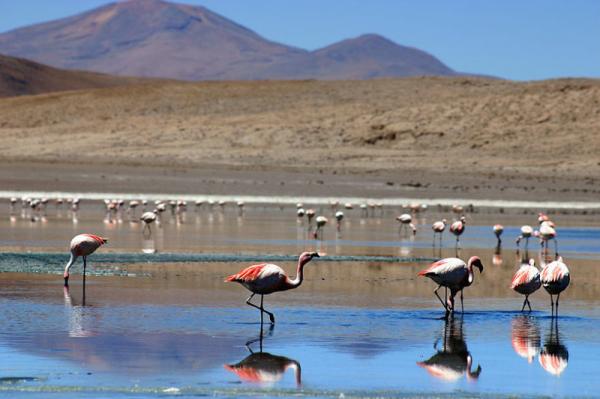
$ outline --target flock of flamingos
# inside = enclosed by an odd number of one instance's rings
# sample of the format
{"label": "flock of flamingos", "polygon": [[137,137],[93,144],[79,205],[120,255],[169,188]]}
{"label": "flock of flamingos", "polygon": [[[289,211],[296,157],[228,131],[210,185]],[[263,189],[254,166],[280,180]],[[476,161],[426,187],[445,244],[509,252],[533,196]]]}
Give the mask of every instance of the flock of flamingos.
{"label": "flock of flamingos", "polygon": [[[432,280],[436,285],[434,293],[445,310],[444,347],[430,359],[417,364],[443,379],[454,380],[466,372],[467,379],[476,379],[481,371],[481,366],[472,371],[472,361],[462,334],[462,318],[448,317],[455,313],[455,298],[460,293],[461,309],[463,313],[463,291],[474,282],[474,267],[483,272],[484,265],[479,257],[473,256],[465,262],[457,257],[438,260],[417,274]],[[300,365],[294,360],[262,352],[262,330],[264,314],[268,316],[273,329],[276,316],[264,307],[264,295],[296,288],[303,284],[304,268],[310,261],[323,255],[317,252],[304,252],[299,256],[295,278],[289,277],[282,268],[274,264],[264,263],[249,266],[237,273],[225,278],[225,282],[239,283],[252,293],[245,302],[260,311],[260,339],[261,351],[256,353],[251,350],[249,345],[257,340],[247,342],[251,355],[239,363],[227,365],[227,369],[250,381],[279,380],[287,368],[295,369],[297,385],[301,386]],[[510,287],[525,297],[521,311],[532,310],[529,296],[542,287],[550,294],[553,320],[551,343],[551,348],[564,348],[559,344],[556,320],[560,295],[569,285],[570,275],[568,268],[558,253],[555,225],[546,214],[539,213],[536,230],[528,225],[521,227],[516,243],[519,248],[523,240],[526,254],[530,239],[538,239],[542,248],[547,254],[549,241],[554,241],[554,261],[545,264],[541,271],[536,267],[533,259],[523,263],[514,275]],[[134,201],[106,200],[105,204],[108,221],[112,220],[116,213],[126,208],[131,218],[136,218],[135,211],[138,206],[144,209],[139,219],[144,225],[143,234],[151,234],[151,225],[160,222],[161,214],[170,208],[173,215],[184,212],[187,205],[184,201],[156,201],[153,211],[145,211],[149,204],[145,201]],[[84,285],[88,256],[107,243],[109,239],[93,234],[79,234],[73,238],[70,244],[70,258],[64,270],[64,286],[68,293],[69,271],[78,258],[82,258]],[[513,346],[519,354],[531,360],[539,350],[530,336],[530,330],[535,330],[527,316],[513,320]],[[441,247],[443,233],[447,230],[456,237],[456,248],[466,228],[466,220],[463,207],[455,206],[456,220],[448,226],[446,218],[431,224],[434,249],[438,238]],[[308,219],[308,232],[316,239],[322,239],[323,228],[329,222],[325,216],[317,216],[313,209],[304,209],[303,204],[297,204],[296,215],[300,224]],[[561,353],[557,354],[549,351],[540,353],[540,364],[553,374],[559,375],[566,366],[566,356]],[[408,212],[397,217],[401,234],[416,234],[417,229],[413,222],[413,215],[426,207],[413,204]],[[32,210],[34,218],[42,215],[50,200],[21,199],[22,207]],[[380,204],[364,204],[359,206],[362,216],[382,212]],[[79,208],[81,200],[75,198],[67,200],[57,199],[52,200],[58,207],[67,202],[75,213]],[[345,212],[337,209],[339,204],[331,202],[332,212],[336,220],[338,232]],[[504,228],[500,225],[494,225],[492,231],[500,244]],[[195,206],[225,207],[225,202],[203,203],[198,201]],[[10,200],[12,214],[19,201],[15,197]],[[240,201],[235,204],[242,215],[245,204]],[[256,295],[261,297],[258,305],[251,301]],[[352,204],[343,204],[344,210],[353,209]],[[445,293],[443,297],[438,292],[443,286]],[[265,374],[257,377],[256,369]]]}
{"label": "flock of flamingos", "polygon": [[[548,250],[548,242],[553,240],[555,245],[555,260],[545,265],[540,272],[533,259],[519,268],[512,279],[511,288],[525,297],[521,311],[527,306],[532,311],[529,296],[543,286],[550,296],[552,317],[558,314],[560,294],[567,288],[570,282],[570,271],[558,253],[555,224],[545,213],[538,213],[538,230],[526,225],[521,227],[521,234],[516,240],[518,246],[523,239],[527,250],[529,238],[535,237],[539,239],[542,249]],[[295,279],[290,278],[281,267],[274,264],[263,263],[250,266],[233,275],[227,277],[224,281],[239,283],[252,293],[246,301],[249,306],[259,309],[262,323],[264,314],[268,315],[271,323],[275,323],[274,314],[264,308],[264,295],[296,288],[303,284],[304,268],[312,259],[320,257],[318,252],[304,252],[299,257]],[[430,278],[437,286],[433,292],[444,308],[446,316],[455,312],[455,296],[460,293],[461,309],[464,313],[463,291],[474,282],[474,267],[482,273],[484,267],[479,257],[473,256],[466,262],[458,258],[447,258],[436,261],[427,268],[419,272],[419,276]],[[109,240],[94,234],[80,234],[73,238],[70,245],[70,258],[64,270],[64,285],[68,286],[70,269],[78,258],[82,257],[85,275],[87,257]],[[144,232],[151,233],[151,226],[169,206],[174,214],[184,210],[187,205],[186,201],[156,201],[154,210],[142,213],[140,220],[144,223]],[[329,222],[325,216],[315,216],[315,211],[311,209],[304,210],[303,204],[297,204],[297,218],[307,218],[310,226],[314,217],[316,223],[313,238],[320,239],[323,227]],[[462,216],[449,225],[449,231],[456,236],[456,244],[458,248],[460,238],[466,227],[466,218]],[[406,213],[396,218],[400,224],[400,232],[406,231],[416,235],[416,227],[412,222],[412,214]],[[432,224],[434,246],[438,235],[441,245],[441,237],[447,226],[447,220],[443,219]],[[24,206],[28,206],[37,211],[48,203],[49,199],[23,199]],[[109,215],[124,206],[125,202],[117,200],[105,200],[106,210]],[[340,223],[344,217],[343,211],[337,209],[338,203],[331,203],[339,231]],[[141,205],[145,208],[149,204],[145,201],[129,201],[129,211],[134,213],[136,208]],[[379,204],[361,204],[361,211],[368,215],[369,207],[373,212],[382,206]],[[492,229],[500,244],[503,231],[502,225],[495,225]],[[73,210],[78,210],[80,200],[75,198],[68,200]],[[260,306],[251,301],[255,295],[260,295]],[[245,203],[240,201],[236,203],[241,215]],[[414,205],[410,207],[413,212],[423,209],[421,205]],[[463,214],[463,207],[455,206],[453,210],[459,214]],[[443,299],[438,292],[442,286],[446,291]],[[15,206],[18,200],[12,197],[11,207]],[[352,204],[344,204],[345,209],[352,209]],[[57,199],[57,205],[63,203],[63,199]],[[198,201],[195,206],[202,206],[202,202]],[[225,202],[220,202],[216,205],[225,206]],[[214,202],[208,206],[215,206]]]}

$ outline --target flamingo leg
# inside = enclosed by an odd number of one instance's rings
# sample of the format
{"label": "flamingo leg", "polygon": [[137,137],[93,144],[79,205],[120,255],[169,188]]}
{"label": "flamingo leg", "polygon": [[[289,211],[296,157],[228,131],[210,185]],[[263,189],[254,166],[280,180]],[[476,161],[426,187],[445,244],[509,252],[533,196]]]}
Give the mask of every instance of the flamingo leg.
{"label": "flamingo leg", "polygon": [[551,313],[553,317],[554,315],[554,302],[552,294],[550,294],[551,302]]}
{"label": "flamingo leg", "polygon": [[556,317],[558,317],[558,310],[559,304],[560,292],[557,296],[556,303],[556,307],[555,314],[556,312]]}
{"label": "flamingo leg", "polygon": [[523,305],[521,311],[522,312],[523,312],[527,303],[527,295],[524,300]]}
{"label": "flamingo leg", "polygon": [[[441,285],[439,285],[434,291],[434,293],[439,300],[442,304],[444,307],[446,311],[448,311],[447,304],[442,300],[437,291],[438,291],[440,287],[441,289]],[[445,287],[446,289],[447,291],[447,287]]]}
{"label": "flamingo leg", "polygon": [[526,299],[529,310],[530,313],[532,310],[532,309],[529,299],[528,301],[528,297],[527,295]]}
{"label": "flamingo leg", "polygon": [[558,254],[558,247],[557,240],[555,237],[554,241],[555,249],[555,256],[557,259],[559,255]]}
{"label": "flamingo leg", "polygon": [[261,325],[263,321],[263,316],[262,299],[262,295],[261,298],[261,305],[260,307],[250,302],[252,298],[253,298],[255,294],[253,293],[248,298],[246,302],[246,304],[252,307],[259,309],[261,312]]}
{"label": "flamingo leg", "polygon": [[461,297],[460,295],[461,303],[461,313],[465,314],[464,313],[463,295],[463,291],[461,288]]}
{"label": "flamingo leg", "polygon": [[270,321],[273,325],[275,322],[274,314],[264,309],[263,304],[264,295],[261,295],[261,308],[260,306],[261,312],[261,322],[262,320],[262,312],[266,313],[269,315]]}
{"label": "flamingo leg", "polygon": [[83,256],[83,282],[85,285],[86,273],[86,256]]}

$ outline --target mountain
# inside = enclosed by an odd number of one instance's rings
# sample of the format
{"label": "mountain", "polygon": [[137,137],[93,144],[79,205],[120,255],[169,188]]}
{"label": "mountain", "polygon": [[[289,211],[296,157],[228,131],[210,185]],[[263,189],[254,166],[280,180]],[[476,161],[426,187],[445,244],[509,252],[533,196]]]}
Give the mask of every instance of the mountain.
{"label": "mountain", "polygon": [[144,79],[136,78],[117,77],[98,73],[79,71],[62,70],[37,63],[28,60],[0,55],[0,97],[6,97],[20,95],[37,94],[60,91],[111,87],[140,82]]}
{"label": "mountain", "polygon": [[336,43],[315,51],[309,51],[269,41],[254,32],[203,7],[178,4],[157,0],[130,0],[110,4],[75,16],[22,28],[0,34],[0,53],[26,58],[61,68],[87,70],[119,75],[197,80],[275,79],[363,79],[377,77],[428,75],[456,75],[453,71],[434,57],[420,50],[402,46],[378,35],[366,35]]}

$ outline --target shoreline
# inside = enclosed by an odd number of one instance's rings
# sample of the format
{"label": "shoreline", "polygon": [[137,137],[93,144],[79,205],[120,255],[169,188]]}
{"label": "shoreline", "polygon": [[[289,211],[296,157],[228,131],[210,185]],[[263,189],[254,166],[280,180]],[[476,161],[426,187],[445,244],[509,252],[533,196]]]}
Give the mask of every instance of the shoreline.
{"label": "shoreline", "polygon": [[290,205],[300,203],[315,205],[329,205],[331,201],[338,201],[341,209],[346,202],[355,205],[371,202],[379,203],[385,206],[403,206],[414,203],[430,206],[441,206],[448,207],[456,204],[469,205],[480,208],[545,209],[568,210],[591,210],[600,209],[600,201],[533,201],[451,198],[434,198],[400,197],[395,198],[367,197],[299,196],[288,196],[226,195],[195,194],[173,193],[148,193],[84,192],[50,191],[15,191],[0,190],[0,199],[8,199],[12,197],[55,198],[72,198],[77,197],[81,199],[99,201],[118,198],[125,200],[146,200],[151,201],[173,199],[188,201],[221,201],[232,202],[241,201],[247,204],[261,204]]}

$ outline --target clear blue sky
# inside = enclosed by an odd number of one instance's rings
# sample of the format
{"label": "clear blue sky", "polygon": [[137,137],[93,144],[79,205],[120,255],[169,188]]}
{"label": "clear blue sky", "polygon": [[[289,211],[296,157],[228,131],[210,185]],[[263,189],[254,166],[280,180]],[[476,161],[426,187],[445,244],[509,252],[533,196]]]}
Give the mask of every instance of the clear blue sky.
{"label": "clear blue sky", "polygon": [[[181,3],[200,4],[255,31],[268,39],[307,49],[315,49],[345,38],[357,36],[364,33],[378,33],[404,45],[417,47],[433,54],[455,70],[493,75],[513,79],[524,80],[571,76],[600,77],[600,1],[592,0],[383,0],[180,0]],[[0,0],[0,32],[35,23],[72,15],[110,2],[105,0]]]}

